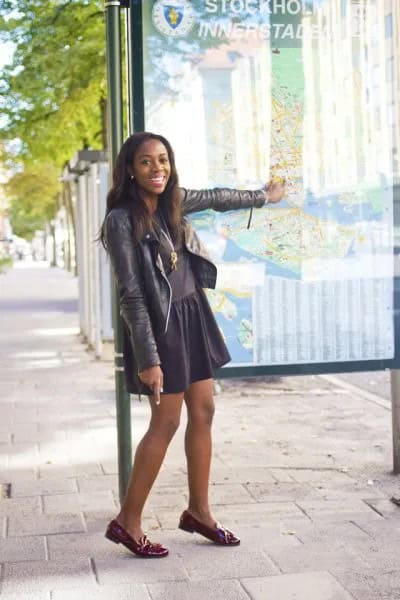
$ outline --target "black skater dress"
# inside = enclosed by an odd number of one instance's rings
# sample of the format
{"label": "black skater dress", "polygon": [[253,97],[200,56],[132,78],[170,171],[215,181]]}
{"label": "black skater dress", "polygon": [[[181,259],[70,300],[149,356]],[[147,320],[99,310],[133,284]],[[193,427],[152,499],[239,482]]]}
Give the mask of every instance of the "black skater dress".
{"label": "black skater dress", "polygon": [[184,244],[175,245],[175,250],[178,255],[177,270],[171,270],[170,259],[171,247],[164,235],[160,235],[160,253],[164,268],[172,290],[172,299],[167,331],[155,338],[164,377],[163,390],[164,394],[184,392],[192,382],[212,378],[214,370],[229,362],[231,358],[213,314],[205,293],[196,280],[191,267],[191,256]]}

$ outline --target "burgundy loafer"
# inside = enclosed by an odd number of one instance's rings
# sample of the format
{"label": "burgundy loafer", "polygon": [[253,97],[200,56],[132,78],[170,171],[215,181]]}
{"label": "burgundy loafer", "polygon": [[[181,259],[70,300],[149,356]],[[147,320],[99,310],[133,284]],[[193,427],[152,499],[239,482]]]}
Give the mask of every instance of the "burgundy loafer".
{"label": "burgundy loafer", "polygon": [[209,527],[199,521],[186,510],[181,515],[178,527],[183,530],[191,533],[196,532],[217,544],[222,545],[236,545],[240,544],[240,539],[236,537],[233,533],[225,528],[218,522],[215,523],[215,529]]}
{"label": "burgundy loafer", "polygon": [[105,537],[117,544],[121,543],[129,550],[140,557],[149,558],[160,558],[168,555],[169,551],[159,543],[154,543],[149,541],[146,535],[143,535],[138,542],[131,537],[128,532],[125,531],[118,522],[114,518],[109,524],[105,533]]}

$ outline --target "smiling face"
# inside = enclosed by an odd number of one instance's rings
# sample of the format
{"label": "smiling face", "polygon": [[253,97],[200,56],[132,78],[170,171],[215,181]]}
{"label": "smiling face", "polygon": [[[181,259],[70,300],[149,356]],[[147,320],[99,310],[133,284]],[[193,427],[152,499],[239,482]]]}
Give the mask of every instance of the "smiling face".
{"label": "smiling face", "polygon": [[150,139],[143,143],[136,152],[133,163],[133,172],[137,184],[143,193],[153,196],[161,194],[165,190],[171,171],[171,167],[168,155],[167,149],[163,143],[156,139]]}

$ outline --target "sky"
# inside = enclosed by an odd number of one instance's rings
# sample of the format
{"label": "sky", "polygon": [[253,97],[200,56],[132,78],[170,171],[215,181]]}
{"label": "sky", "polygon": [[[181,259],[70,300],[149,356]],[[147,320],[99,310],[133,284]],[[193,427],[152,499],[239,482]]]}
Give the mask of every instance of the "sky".
{"label": "sky", "polygon": [[0,45],[0,69],[11,60],[13,49],[13,45],[14,44],[1,42]]}

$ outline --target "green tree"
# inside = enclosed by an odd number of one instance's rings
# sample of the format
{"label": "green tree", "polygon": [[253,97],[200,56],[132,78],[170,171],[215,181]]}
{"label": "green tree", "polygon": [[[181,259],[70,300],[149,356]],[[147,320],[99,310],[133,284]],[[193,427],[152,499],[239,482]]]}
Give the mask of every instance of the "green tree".
{"label": "green tree", "polygon": [[10,215],[13,229],[16,234],[29,240],[32,239],[35,230],[40,229],[52,218],[57,207],[60,190],[60,185],[58,181],[58,168],[53,164],[28,165],[23,171],[15,174],[5,185],[5,191],[10,200]]}
{"label": "green tree", "polygon": [[[53,216],[52,211],[56,209],[55,199],[57,195],[59,175],[66,162],[81,148],[101,149],[106,147],[106,105],[105,28],[103,12],[100,0],[65,0],[61,3],[50,0],[4,0],[0,5],[0,40],[12,43],[15,49],[11,63],[3,68],[0,74],[0,90],[2,117],[0,121],[1,142],[0,160],[17,173],[6,188],[11,201],[12,224],[17,233],[28,235]],[[32,181],[40,192],[30,191],[29,186]],[[43,183],[38,182],[43,176]]]}
{"label": "green tree", "polygon": [[[61,167],[79,148],[86,147],[101,148],[105,145],[104,116],[106,92],[104,17],[98,0],[67,0],[61,4],[48,0],[14,0],[3,2],[0,9],[0,25],[2,40],[14,43],[15,50],[12,63],[3,69],[0,79],[0,91],[3,97],[3,122],[1,133],[4,140],[20,139],[16,159],[25,163],[50,160]],[[9,150],[8,156],[16,154]]]}

